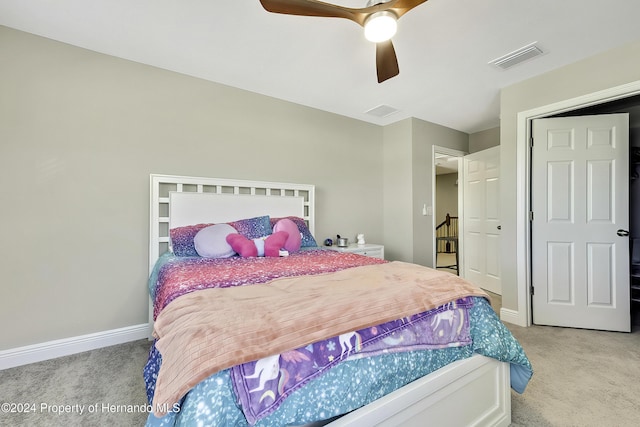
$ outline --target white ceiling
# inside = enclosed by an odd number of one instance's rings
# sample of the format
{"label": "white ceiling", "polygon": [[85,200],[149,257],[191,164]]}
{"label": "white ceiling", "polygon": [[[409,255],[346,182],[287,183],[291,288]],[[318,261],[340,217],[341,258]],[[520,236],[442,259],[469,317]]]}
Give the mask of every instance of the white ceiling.
{"label": "white ceiling", "polygon": [[[347,19],[288,16],[266,12],[256,0],[0,0],[0,24],[85,48],[381,125],[412,117],[471,133],[499,126],[499,93],[501,88],[628,42],[640,39],[640,0],[430,0],[400,18],[398,32],[393,39],[401,74],[381,84],[377,83],[375,71],[375,46],[364,39],[361,27]],[[505,71],[491,66],[488,62],[535,41],[546,54]],[[364,113],[381,105],[391,106],[399,111],[383,119]],[[367,0],[334,0],[335,4],[351,7],[364,7]]]}

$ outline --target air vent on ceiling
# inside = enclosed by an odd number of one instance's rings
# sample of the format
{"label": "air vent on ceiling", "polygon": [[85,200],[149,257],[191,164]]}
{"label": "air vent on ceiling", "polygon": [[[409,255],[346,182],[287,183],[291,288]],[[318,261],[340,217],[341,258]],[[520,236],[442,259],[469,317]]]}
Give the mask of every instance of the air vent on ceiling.
{"label": "air vent on ceiling", "polygon": [[376,107],[365,112],[367,114],[381,118],[383,118],[395,113],[399,111],[399,110],[393,107],[386,105],[380,105]]}
{"label": "air vent on ceiling", "polygon": [[536,42],[534,42],[489,62],[490,64],[505,70],[526,61],[541,55],[544,53],[536,44]]}

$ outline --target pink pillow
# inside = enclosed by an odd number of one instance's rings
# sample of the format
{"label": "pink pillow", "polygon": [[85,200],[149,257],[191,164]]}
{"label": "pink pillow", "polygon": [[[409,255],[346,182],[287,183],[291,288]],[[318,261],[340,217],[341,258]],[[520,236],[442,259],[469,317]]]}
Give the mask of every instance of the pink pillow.
{"label": "pink pillow", "polygon": [[280,220],[273,226],[273,232],[284,231],[288,233],[288,237],[284,245],[284,249],[291,253],[299,251],[301,244],[301,234],[296,224],[290,219],[286,218]]}

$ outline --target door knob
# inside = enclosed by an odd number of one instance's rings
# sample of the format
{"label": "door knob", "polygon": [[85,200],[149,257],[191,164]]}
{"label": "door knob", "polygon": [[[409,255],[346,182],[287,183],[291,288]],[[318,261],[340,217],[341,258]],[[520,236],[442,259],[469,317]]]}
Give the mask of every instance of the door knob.
{"label": "door knob", "polygon": [[501,230],[501,226],[499,224],[497,227],[498,230]]}
{"label": "door knob", "polygon": [[617,230],[617,235],[620,236],[627,236],[629,235],[629,231],[621,229]]}

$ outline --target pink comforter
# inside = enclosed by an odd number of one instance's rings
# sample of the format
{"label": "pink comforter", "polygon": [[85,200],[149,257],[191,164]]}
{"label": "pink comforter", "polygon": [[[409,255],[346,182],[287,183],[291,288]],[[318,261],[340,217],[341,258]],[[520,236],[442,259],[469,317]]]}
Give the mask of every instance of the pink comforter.
{"label": "pink comforter", "polygon": [[294,253],[287,257],[273,258],[262,257],[256,258],[245,258],[237,257],[221,259],[215,259],[196,257],[176,257],[171,259],[159,269],[158,280],[154,292],[154,320],[164,307],[176,298],[192,291],[211,288],[222,288],[267,282],[277,278],[321,274],[358,266],[384,263],[384,260],[352,254],[339,253],[334,251],[319,249],[313,249]]}

